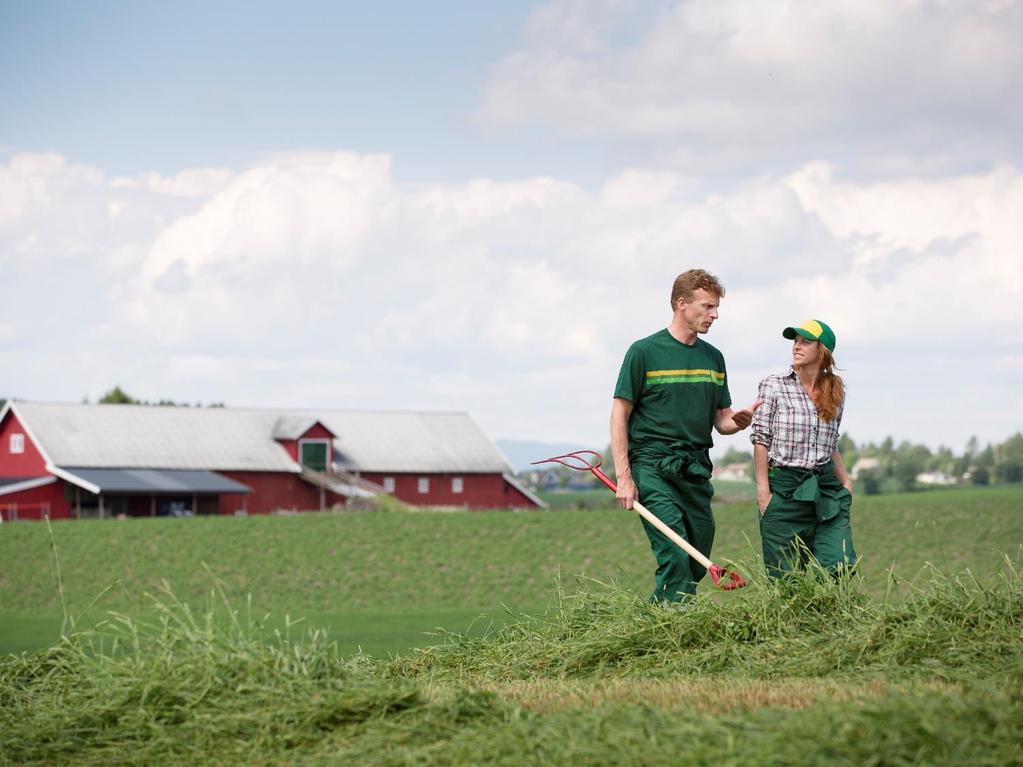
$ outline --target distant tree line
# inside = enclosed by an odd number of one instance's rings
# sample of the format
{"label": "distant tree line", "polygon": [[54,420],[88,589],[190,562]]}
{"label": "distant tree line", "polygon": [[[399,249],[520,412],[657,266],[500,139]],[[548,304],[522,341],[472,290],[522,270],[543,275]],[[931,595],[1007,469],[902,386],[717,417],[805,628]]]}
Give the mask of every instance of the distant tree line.
{"label": "distant tree line", "polygon": [[839,448],[847,465],[853,467],[860,458],[872,458],[878,465],[858,471],[857,480],[863,492],[869,494],[917,490],[921,488],[920,477],[929,473],[936,481],[945,478],[951,483],[984,486],[993,483],[1023,483],[1023,434],[1017,432],[1001,443],[981,447],[976,437],[971,437],[962,453],[958,455],[944,445],[932,452],[927,446],[904,441],[896,445],[890,436],[879,444],[869,443],[858,446],[848,435],[843,435]]}
{"label": "distant tree line", "polygon": [[[925,445],[903,441],[897,444],[889,437],[879,443],[868,442],[859,445],[848,435],[841,435],[839,451],[848,470],[856,470],[856,490],[865,494],[891,493],[921,490],[929,486],[952,485],[969,485],[984,486],[994,483],[1023,483],[1023,433],[1017,432],[1001,443],[989,443],[982,448],[976,437],[972,437],[961,454],[955,454],[951,448],[941,445],[935,452]],[[591,484],[592,475],[557,466],[543,468],[538,484],[549,489]],[[720,467],[737,464],[746,466],[748,474],[752,477],[753,453],[731,448],[714,463]],[[603,453],[603,470],[614,479],[613,462],[609,445]]]}
{"label": "distant tree line", "polygon": [[[962,453],[957,456],[950,447],[940,446],[935,452],[925,445],[903,441],[897,444],[889,437],[877,444],[870,442],[858,445],[849,435],[842,435],[838,448],[848,471],[857,469],[855,482],[859,491],[868,494],[890,493],[920,490],[929,485],[969,484],[983,486],[995,483],[1023,483],[1023,433],[1017,432],[1001,443],[981,447],[976,437],[971,437]],[[715,463],[719,465],[746,464],[752,472],[752,453],[731,449]]]}
{"label": "distant tree line", "polygon": [[[123,391],[119,385],[116,386],[107,392],[98,400],[96,404],[125,404],[134,405],[157,406],[192,407],[192,404],[185,402],[178,402],[168,399],[163,399],[152,401],[137,399]],[[223,402],[206,404],[205,407],[217,408],[225,407]],[[194,407],[204,407],[203,403],[195,402]],[[83,403],[88,404],[89,400],[83,397]]]}

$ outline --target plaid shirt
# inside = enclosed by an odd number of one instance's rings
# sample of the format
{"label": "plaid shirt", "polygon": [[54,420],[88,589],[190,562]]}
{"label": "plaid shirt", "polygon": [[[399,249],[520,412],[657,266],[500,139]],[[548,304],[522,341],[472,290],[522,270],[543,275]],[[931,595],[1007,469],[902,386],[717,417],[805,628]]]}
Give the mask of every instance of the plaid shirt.
{"label": "plaid shirt", "polygon": [[787,374],[768,376],[759,383],[758,396],[764,403],[756,410],[752,424],[751,443],[767,446],[770,465],[794,468],[814,469],[828,462],[837,448],[842,414],[842,407],[834,421],[821,421],[812,399],[802,386],[794,369],[790,368]]}

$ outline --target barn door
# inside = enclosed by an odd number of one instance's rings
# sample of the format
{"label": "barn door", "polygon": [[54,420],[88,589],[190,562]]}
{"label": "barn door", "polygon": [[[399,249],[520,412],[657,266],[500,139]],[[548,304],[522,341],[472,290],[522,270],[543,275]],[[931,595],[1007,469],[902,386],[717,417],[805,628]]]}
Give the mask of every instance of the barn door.
{"label": "barn door", "polygon": [[325,440],[304,440],[299,442],[300,454],[300,462],[303,466],[318,472],[326,472],[328,460],[328,442]]}

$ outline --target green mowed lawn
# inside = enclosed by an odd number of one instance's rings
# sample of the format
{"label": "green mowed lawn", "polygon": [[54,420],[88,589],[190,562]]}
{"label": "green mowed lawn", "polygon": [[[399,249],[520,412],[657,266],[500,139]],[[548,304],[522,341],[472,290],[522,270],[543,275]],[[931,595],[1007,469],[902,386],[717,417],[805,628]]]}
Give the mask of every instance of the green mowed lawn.
{"label": "green mowed lawn", "polygon": [[[313,514],[240,518],[146,519],[53,523],[53,542],[43,523],[6,524],[0,530],[0,653],[39,649],[57,641],[64,613],[55,575],[54,552],[59,559],[66,611],[83,626],[105,619],[110,611],[146,615],[149,595],[165,580],[179,599],[195,605],[204,603],[216,577],[233,606],[271,615],[270,626],[301,618],[311,627],[326,628],[344,651],[384,656],[435,643],[434,628],[480,631],[492,621],[501,624],[512,614],[541,612],[549,603],[557,579],[569,593],[590,578],[646,594],[652,584],[652,558],[637,516],[613,508],[611,494],[583,494],[582,506],[605,501],[605,508],[543,512],[410,512]],[[898,575],[897,599],[928,562],[947,573],[969,569],[982,578],[994,573],[1023,542],[1023,488],[999,487],[857,498],[854,507],[854,535],[868,592],[879,597],[890,588],[889,569]],[[758,522],[752,500],[741,500],[742,486],[718,491],[715,561],[734,560],[744,569],[757,569]]]}
{"label": "green mowed lawn", "polygon": [[[854,506],[854,525],[863,574],[846,583],[814,573],[774,582],[758,571],[756,512],[749,499],[719,503],[715,559],[733,558],[750,577],[749,588],[700,598],[681,611],[647,603],[653,561],[636,515],[610,508],[544,512],[315,514],[250,518],[69,522],[52,525],[14,523],[0,528],[0,640],[9,649],[48,648],[0,658],[0,764],[144,765],[163,764],[583,765],[934,764],[961,766],[1023,764],[1023,488],[988,488],[864,498]],[[107,623],[54,644],[65,609],[85,626],[105,617]],[[59,555],[63,600],[57,590],[54,554]],[[433,625],[455,632],[427,635]]]}

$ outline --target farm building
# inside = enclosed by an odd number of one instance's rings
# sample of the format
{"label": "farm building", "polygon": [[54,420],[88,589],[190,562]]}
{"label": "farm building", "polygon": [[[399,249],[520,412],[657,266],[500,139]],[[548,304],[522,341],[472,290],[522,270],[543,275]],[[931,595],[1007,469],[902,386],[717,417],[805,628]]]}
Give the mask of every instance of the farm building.
{"label": "farm building", "polygon": [[506,459],[465,412],[294,411],[233,408],[199,408],[122,405],[55,404],[9,401],[0,412],[0,514],[4,519],[53,518],[255,513],[328,508],[386,494],[412,505],[478,508],[533,508],[545,505],[514,479]]}

